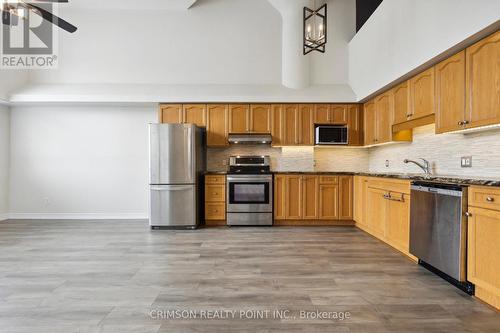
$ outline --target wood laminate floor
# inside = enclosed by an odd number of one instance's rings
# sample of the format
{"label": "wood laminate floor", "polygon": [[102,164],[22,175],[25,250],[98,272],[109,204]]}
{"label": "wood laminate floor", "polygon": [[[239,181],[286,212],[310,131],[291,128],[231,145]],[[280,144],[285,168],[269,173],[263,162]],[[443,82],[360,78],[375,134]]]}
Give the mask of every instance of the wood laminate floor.
{"label": "wood laminate floor", "polygon": [[[295,332],[500,332],[500,314],[420,267],[385,244],[352,227],[211,228],[194,231],[150,231],[144,221],[9,221],[0,223],[0,332],[65,332]],[[194,319],[157,319],[176,309],[193,311]],[[198,316],[224,310],[237,311],[234,319],[203,319]],[[322,310],[332,317],[351,314],[346,320],[310,318]],[[260,310],[245,313],[264,316],[266,310],[272,312],[262,320],[241,317],[239,311]],[[277,309],[287,319],[277,319],[272,314]]]}

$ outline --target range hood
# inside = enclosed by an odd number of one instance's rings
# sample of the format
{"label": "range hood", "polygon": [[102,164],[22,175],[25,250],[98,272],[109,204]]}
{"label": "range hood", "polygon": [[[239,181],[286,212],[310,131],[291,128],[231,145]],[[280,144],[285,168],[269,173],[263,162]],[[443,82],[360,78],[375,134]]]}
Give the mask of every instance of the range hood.
{"label": "range hood", "polygon": [[228,140],[230,144],[250,144],[254,145],[259,144],[270,144],[272,143],[272,139],[271,135],[267,134],[251,133],[247,133],[245,134],[229,134]]}

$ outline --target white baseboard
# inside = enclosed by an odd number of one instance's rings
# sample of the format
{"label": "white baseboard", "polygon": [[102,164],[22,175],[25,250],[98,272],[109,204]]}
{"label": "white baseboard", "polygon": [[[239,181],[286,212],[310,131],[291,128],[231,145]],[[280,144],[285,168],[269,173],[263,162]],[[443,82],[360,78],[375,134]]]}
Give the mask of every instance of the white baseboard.
{"label": "white baseboard", "polygon": [[0,221],[3,221],[9,219],[9,214],[0,214]]}
{"label": "white baseboard", "polygon": [[33,220],[37,219],[44,220],[107,220],[134,220],[141,219],[141,220],[149,218],[147,214],[135,213],[118,214],[96,213],[11,213],[6,216],[10,219],[26,219]]}

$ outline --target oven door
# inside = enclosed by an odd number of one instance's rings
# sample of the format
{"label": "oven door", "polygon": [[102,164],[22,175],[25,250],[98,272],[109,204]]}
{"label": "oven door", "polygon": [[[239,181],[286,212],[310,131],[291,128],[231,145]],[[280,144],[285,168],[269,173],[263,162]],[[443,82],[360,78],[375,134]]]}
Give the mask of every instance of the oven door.
{"label": "oven door", "polygon": [[260,175],[256,176],[248,175],[227,175],[227,212],[230,213],[238,212],[253,213],[261,212],[272,213],[273,209],[273,200],[272,175]]}

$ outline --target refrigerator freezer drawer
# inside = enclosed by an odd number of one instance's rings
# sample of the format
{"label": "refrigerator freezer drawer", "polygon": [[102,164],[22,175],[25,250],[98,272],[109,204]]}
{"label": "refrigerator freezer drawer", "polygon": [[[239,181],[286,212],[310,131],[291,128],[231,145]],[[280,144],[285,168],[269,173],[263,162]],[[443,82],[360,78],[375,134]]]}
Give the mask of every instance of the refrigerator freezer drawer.
{"label": "refrigerator freezer drawer", "polygon": [[198,225],[197,206],[197,201],[196,197],[197,190],[195,185],[150,185],[150,225],[153,227],[189,227],[193,228]]}

